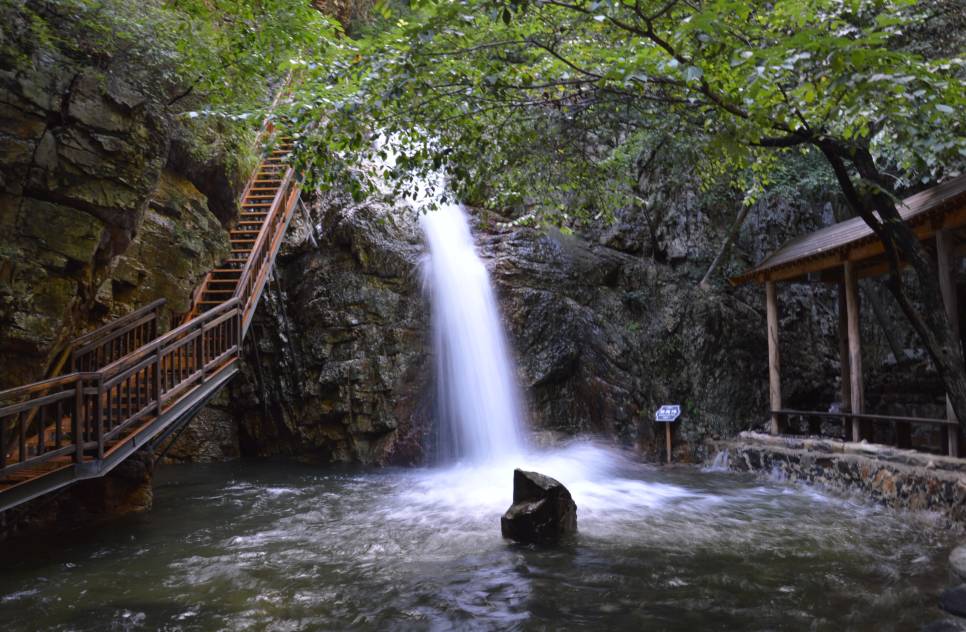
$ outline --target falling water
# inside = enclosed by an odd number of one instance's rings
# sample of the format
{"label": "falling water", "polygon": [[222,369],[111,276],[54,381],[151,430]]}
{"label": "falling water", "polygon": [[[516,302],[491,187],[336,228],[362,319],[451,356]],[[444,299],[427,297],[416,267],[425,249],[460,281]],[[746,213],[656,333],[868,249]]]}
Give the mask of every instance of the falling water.
{"label": "falling water", "polygon": [[708,472],[725,472],[729,471],[729,453],[728,449],[723,449],[716,454],[711,464],[703,468],[703,471]]}
{"label": "falling water", "polygon": [[421,223],[430,251],[425,272],[425,284],[432,302],[433,336],[436,364],[439,458],[444,461],[461,460],[484,462],[522,452],[522,421],[513,368],[502,329],[495,298],[486,268],[476,251],[465,213],[459,205],[445,203],[421,216]]}

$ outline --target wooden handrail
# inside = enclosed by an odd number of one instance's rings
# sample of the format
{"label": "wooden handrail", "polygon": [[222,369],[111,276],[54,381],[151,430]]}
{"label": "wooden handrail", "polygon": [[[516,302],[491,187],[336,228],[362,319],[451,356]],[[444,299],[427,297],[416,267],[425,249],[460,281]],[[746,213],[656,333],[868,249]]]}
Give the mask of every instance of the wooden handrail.
{"label": "wooden handrail", "polygon": [[77,337],[72,340],[70,344],[74,347],[79,347],[87,343],[91,340],[112,332],[114,330],[120,328],[138,318],[151,312],[158,312],[166,303],[166,299],[160,298],[142,307],[116,319],[92,331]]}
{"label": "wooden handrail", "polygon": [[146,344],[124,357],[98,371],[105,376],[110,376],[122,370],[125,365],[139,360],[149,355],[157,349],[179,338],[184,334],[202,326],[208,321],[240,305],[240,299],[233,298],[211,310],[204,312],[192,320],[187,322]]}
{"label": "wooden handrail", "polygon": [[[74,462],[82,462],[86,450],[96,450],[96,458],[102,458],[109,449],[108,443],[119,439],[123,434],[153,413],[158,416],[195,385],[206,381],[208,372],[218,368],[219,364],[239,358],[241,350],[241,300],[235,298],[154,340],[115,362],[94,372],[77,372],[0,392],[0,400],[13,402],[0,408],[0,481],[12,474],[72,454]],[[36,420],[36,432],[28,436],[30,420]]]}
{"label": "wooden handrail", "polygon": [[97,373],[80,373],[76,372],[68,374],[54,377],[34,383],[0,391],[0,401],[7,399],[20,397],[22,396],[44,391],[54,387],[74,381],[78,375],[83,376],[93,376]]}
{"label": "wooden handrail", "polygon": [[246,294],[247,286],[252,274],[252,269],[260,257],[259,254],[264,247],[271,235],[274,221],[281,209],[281,203],[293,180],[293,170],[288,168],[276,193],[269,211],[250,254],[246,262],[234,294],[235,297],[249,299],[250,295]]}
{"label": "wooden handrail", "polygon": [[270,271],[273,259],[279,248],[287,225],[294,211],[293,199],[298,196],[298,189],[294,186],[294,179],[289,179],[285,189],[280,190],[279,202],[275,214],[271,217],[272,223],[267,227],[265,243],[253,258],[254,264],[251,277],[246,284],[248,293],[246,297],[243,313],[243,333],[247,331],[259,301]]}
{"label": "wooden handrail", "polygon": [[160,310],[166,303],[165,299],[159,299],[71,342],[70,362],[72,371],[85,370],[97,370],[127,354],[157,336]]}
{"label": "wooden handrail", "polygon": [[924,424],[958,426],[958,422],[946,419],[872,414],[857,414],[845,411],[840,412],[822,411],[812,411],[789,409],[772,410],[772,414],[784,416],[806,416],[830,418],[842,418],[897,423],[919,423]]}

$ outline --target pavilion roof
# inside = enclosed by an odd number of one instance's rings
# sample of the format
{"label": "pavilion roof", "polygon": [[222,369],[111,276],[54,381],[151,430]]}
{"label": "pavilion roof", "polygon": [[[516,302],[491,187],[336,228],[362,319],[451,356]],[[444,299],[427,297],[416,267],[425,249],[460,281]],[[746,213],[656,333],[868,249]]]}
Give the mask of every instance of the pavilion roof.
{"label": "pavilion roof", "polygon": [[[860,218],[853,218],[793,239],[766,257],[753,268],[731,279],[732,284],[737,285],[753,281],[762,282],[794,279],[840,266],[846,260],[856,262],[870,260],[882,255],[884,248],[870,227]],[[915,229],[921,240],[930,237],[940,228],[955,228],[966,224],[966,174],[947,181],[904,199],[898,209],[904,220]]]}

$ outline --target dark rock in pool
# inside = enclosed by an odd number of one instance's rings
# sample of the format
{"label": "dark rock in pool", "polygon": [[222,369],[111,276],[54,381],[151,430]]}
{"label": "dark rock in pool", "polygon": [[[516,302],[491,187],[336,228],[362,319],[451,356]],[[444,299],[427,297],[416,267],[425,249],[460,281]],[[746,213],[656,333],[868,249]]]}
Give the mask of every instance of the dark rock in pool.
{"label": "dark rock in pool", "polygon": [[576,506],[568,489],[556,480],[538,473],[515,469],[513,503],[501,519],[502,537],[525,543],[553,543],[568,535],[574,534],[577,530]]}
{"label": "dark rock in pool", "polygon": [[966,585],[962,585],[945,590],[940,597],[940,606],[943,610],[959,617],[966,617]]}

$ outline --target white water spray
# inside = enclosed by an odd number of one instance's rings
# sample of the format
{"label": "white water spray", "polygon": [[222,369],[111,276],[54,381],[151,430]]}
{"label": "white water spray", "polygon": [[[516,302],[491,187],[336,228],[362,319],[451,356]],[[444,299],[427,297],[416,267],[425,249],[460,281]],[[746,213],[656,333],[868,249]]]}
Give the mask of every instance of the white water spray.
{"label": "white water spray", "polygon": [[431,296],[436,370],[439,456],[444,461],[460,460],[483,462],[522,453],[523,447],[521,411],[514,372],[503,333],[495,297],[486,268],[476,251],[465,213],[458,204],[443,203],[435,210],[429,210],[420,219],[431,253],[425,269],[425,285]]}
{"label": "white water spray", "polygon": [[707,472],[729,472],[729,454],[728,449],[723,449],[716,454],[711,464],[702,468],[702,471]]}

